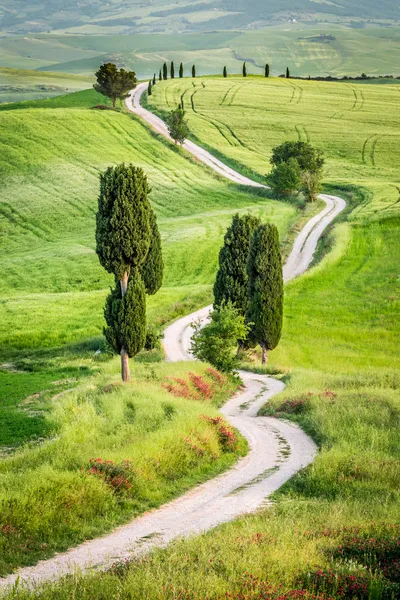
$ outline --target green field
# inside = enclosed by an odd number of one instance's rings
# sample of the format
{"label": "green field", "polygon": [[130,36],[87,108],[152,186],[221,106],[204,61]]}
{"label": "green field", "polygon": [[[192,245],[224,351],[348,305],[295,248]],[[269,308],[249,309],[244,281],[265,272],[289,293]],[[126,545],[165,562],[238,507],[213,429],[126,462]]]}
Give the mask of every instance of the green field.
{"label": "green field", "polygon": [[0,67],[0,104],[13,102],[37,100],[44,98],[49,98],[89,88],[92,84],[92,78],[61,73],[44,73],[33,71],[25,71],[16,69]]}
{"label": "green field", "polygon": [[190,32],[173,35],[173,31],[161,31],[156,34],[140,33],[122,35],[114,31],[85,33],[34,33],[24,36],[8,35],[0,39],[0,65],[20,69],[35,69],[46,72],[74,73],[91,77],[103,61],[111,61],[134,70],[140,78],[148,78],[159,71],[164,61],[183,62],[186,74],[190,73],[191,65],[196,63],[198,75],[221,73],[226,64],[230,73],[241,73],[243,60],[247,60],[249,72],[261,75],[266,62],[270,63],[272,74],[278,76],[289,66],[293,75],[307,76],[326,75],[359,75],[363,72],[373,75],[400,74],[398,65],[400,57],[400,29],[398,25],[386,27],[369,24],[360,29],[339,23],[317,23],[312,22],[289,23],[242,31],[236,27],[232,30],[214,30],[202,32]]}
{"label": "green field", "polygon": [[[192,134],[203,144],[213,148],[228,161],[260,176],[267,171],[271,147],[287,139],[307,139],[325,151],[327,161],[325,181],[326,191],[340,194],[348,200],[348,209],[322,241],[327,254],[309,273],[287,285],[283,340],[277,350],[271,353],[271,368],[286,373],[287,390],[262,411],[284,410],[283,416],[296,421],[317,440],[321,450],[314,464],[292,479],[274,498],[274,507],[223,526],[206,535],[172,544],[169,549],[155,551],[151,556],[101,577],[97,574],[69,580],[41,590],[41,598],[113,598],[174,599],[271,598],[302,587],[301,576],[318,568],[366,578],[366,571],[359,562],[342,563],[331,557],[348,532],[376,539],[391,539],[390,526],[400,520],[398,486],[400,463],[397,439],[399,420],[399,245],[399,196],[397,131],[398,113],[396,85],[355,87],[337,84],[256,79],[208,79],[166,82],[157,86],[150,103],[160,111],[176,106],[183,92]],[[373,573],[365,598],[383,598],[381,577]],[[278,407],[287,399],[301,407],[294,413]],[[328,597],[342,598],[327,587]],[[32,597],[21,592],[20,598]]]}

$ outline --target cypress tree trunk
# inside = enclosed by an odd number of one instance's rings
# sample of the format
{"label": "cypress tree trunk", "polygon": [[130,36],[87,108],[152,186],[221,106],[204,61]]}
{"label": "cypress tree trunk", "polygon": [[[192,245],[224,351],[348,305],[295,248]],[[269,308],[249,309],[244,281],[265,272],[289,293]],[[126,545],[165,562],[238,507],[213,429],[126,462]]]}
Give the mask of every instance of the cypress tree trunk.
{"label": "cypress tree trunk", "polygon": [[[121,359],[121,370],[122,382],[126,383],[130,382],[131,378],[130,374],[129,361],[129,356],[125,348],[123,346],[120,353]],[[125,272],[122,280],[120,280],[121,289],[122,297],[125,297],[127,292],[128,286],[129,273]]]}
{"label": "cypress tree trunk", "polygon": [[268,365],[268,352],[264,344],[261,346],[262,350],[262,365]]}

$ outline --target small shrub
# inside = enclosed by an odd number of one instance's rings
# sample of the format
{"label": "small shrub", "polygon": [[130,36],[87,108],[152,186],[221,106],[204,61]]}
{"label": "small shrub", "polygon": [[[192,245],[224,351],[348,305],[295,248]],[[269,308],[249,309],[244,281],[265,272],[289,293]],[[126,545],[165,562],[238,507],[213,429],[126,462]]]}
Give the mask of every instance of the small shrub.
{"label": "small shrub", "polygon": [[191,390],[187,381],[181,378],[177,378],[167,377],[161,386],[174,396],[177,397],[181,397],[190,399],[191,397],[193,400],[193,391]]}
{"label": "small shrub", "polygon": [[130,490],[132,487],[134,475],[130,461],[126,460],[119,464],[115,464],[112,460],[104,460],[100,458],[90,459],[90,463],[86,470],[87,473],[102,478],[105,483],[112,488],[113,492],[121,492]]}
{"label": "small shrub", "polygon": [[367,574],[362,574],[356,573],[354,574],[338,572],[332,569],[319,569],[315,571],[308,573],[300,578],[300,582],[305,586],[315,592],[339,599],[343,599],[356,600],[354,599],[367,600],[369,597],[370,576]]}
{"label": "small shrub", "polygon": [[336,559],[347,560],[354,560],[370,569],[381,571],[384,576],[392,582],[400,583],[400,526],[396,524],[391,525],[386,525],[380,530],[370,533],[360,532],[356,530],[346,532],[339,546],[332,552],[332,557]]}
{"label": "small shrub", "polygon": [[189,373],[189,378],[192,384],[200,394],[202,398],[209,400],[213,397],[214,390],[210,384],[201,376],[193,373]]}
{"label": "small shrub", "polygon": [[207,368],[207,370],[206,371],[210,378],[214,380],[218,385],[222,386],[226,384],[227,382],[227,377],[215,369],[211,368]]}
{"label": "small shrub", "polygon": [[234,451],[237,447],[237,439],[233,429],[222,417],[213,417],[206,415],[201,416],[206,422],[212,424],[216,429],[218,434],[219,442],[223,451],[223,452],[227,452]]}
{"label": "small shrub", "polygon": [[149,351],[159,349],[161,348],[161,341],[163,337],[163,333],[157,328],[153,326],[149,326],[147,327],[145,343],[144,349]]}

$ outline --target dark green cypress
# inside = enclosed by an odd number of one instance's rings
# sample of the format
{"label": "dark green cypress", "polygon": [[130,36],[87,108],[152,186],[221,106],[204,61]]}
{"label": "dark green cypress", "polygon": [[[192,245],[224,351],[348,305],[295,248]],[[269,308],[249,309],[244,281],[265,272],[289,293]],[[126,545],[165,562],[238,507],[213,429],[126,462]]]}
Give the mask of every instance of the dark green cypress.
{"label": "dark green cypress", "polygon": [[243,65],[243,77],[247,77],[247,69],[246,62],[244,62]]}
{"label": "dark green cypress", "polygon": [[239,310],[241,315],[245,316],[248,308],[248,282],[247,265],[251,238],[255,229],[260,225],[260,221],[257,217],[250,215],[241,216],[237,213],[233,218],[232,222],[226,232],[224,239],[224,243],[219,255],[219,268],[214,286],[214,306],[219,307],[230,302],[235,308]]}
{"label": "dark green cypress", "polygon": [[96,250],[101,264],[108,272],[112,273],[121,281],[132,269],[139,268],[146,258],[150,245],[150,214],[151,208],[148,198],[150,190],[146,176],[143,170],[132,165],[121,165],[109,168],[100,177],[100,193],[96,218]]}
{"label": "dark green cypress", "polygon": [[168,68],[166,63],[164,63],[163,66],[163,80],[167,80],[168,78]]}
{"label": "dark green cypress", "polygon": [[146,259],[141,268],[140,273],[144,283],[147,295],[154,295],[160,288],[162,284],[163,278],[164,265],[162,256],[161,243],[161,238],[157,224],[156,216],[153,210],[150,213],[150,222],[151,238],[149,250]]}
{"label": "dark green cypress", "polygon": [[[151,243],[152,221],[152,210],[148,198],[149,188],[146,175],[141,168],[125,164],[114,167],[110,167],[100,177],[100,191],[96,221],[96,250],[101,264],[109,272],[114,274],[119,283],[120,293],[117,287],[108,299],[106,309],[107,331],[106,335],[111,344],[114,339],[113,348],[121,354],[121,366],[123,381],[129,381],[129,356],[134,356],[141,345],[143,337],[141,333],[145,325],[145,302],[143,310],[141,297],[144,286],[140,271],[149,253]],[[140,297],[137,301],[132,290],[136,290]],[[132,325],[132,333],[127,329]],[[141,322],[135,321],[142,318]],[[113,326],[115,331],[111,332]]]}
{"label": "dark green cypress", "polygon": [[194,64],[192,67],[192,78],[195,78],[196,76],[196,68]]}
{"label": "dark green cypress", "polygon": [[122,297],[121,287],[118,281],[115,288],[110,294],[107,299],[104,314],[107,325],[104,329],[104,334],[109,344],[119,353],[126,351],[127,355],[132,357],[142,350],[145,344],[146,332],[146,294],[144,282],[139,274],[135,274],[129,281],[126,295]]}
{"label": "dark green cypress", "polygon": [[228,67],[224,66],[223,71],[223,77],[226,78],[227,78],[227,68]]}
{"label": "dark green cypress", "polygon": [[270,75],[270,66],[271,65],[267,64],[265,66],[265,76],[267,79]]}
{"label": "dark green cypress", "polygon": [[247,322],[253,323],[250,337],[253,342],[260,344],[262,351],[262,361],[264,365],[267,361],[268,351],[273,350],[279,343],[282,331],[283,311],[283,285],[282,262],[278,231],[275,225],[269,224],[263,224],[256,229],[251,240],[247,270],[249,281],[249,305],[247,313]]}
{"label": "dark green cypress", "polygon": [[150,80],[148,84],[148,88],[147,90],[148,96],[151,96],[152,94],[152,81]]}
{"label": "dark green cypress", "polygon": [[154,72],[152,83],[153,86],[157,85],[156,84],[156,75]]}
{"label": "dark green cypress", "polygon": [[184,72],[183,64],[181,61],[179,69],[179,78],[183,78]]}
{"label": "dark green cypress", "polygon": [[159,81],[162,81],[162,72],[160,68],[159,75]]}
{"label": "dark green cypress", "polygon": [[286,73],[286,78],[289,79],[290,77],[290,71],[288,67],[287,66]]}
{"label": "dark green cypress", "polygon": [[170,67],[170,73],[171,79],[174,79],[175,77],[175,70],[174,63],[172,60]]}

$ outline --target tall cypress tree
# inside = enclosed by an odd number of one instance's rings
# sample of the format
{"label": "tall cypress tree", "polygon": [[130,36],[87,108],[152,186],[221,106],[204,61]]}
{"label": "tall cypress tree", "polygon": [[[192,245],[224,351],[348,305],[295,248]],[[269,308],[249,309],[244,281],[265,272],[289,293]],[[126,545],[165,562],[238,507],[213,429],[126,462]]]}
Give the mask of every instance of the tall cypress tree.
{"label": "tall cypress tree", "polygon": [[182,61],[180,64],[179,71],[179,78],[183,78],[184,72],[183,65]]}
{"label": "tall cypress tree", "polygon": [[156,75],[154,72],[152,83],[153,86],[157,85],[156,84]]}
{"label": "tall cypress tree", "polygon": [[224,239],[224,244],[220,251],[219,258],[219,268],[214,286],[214,306],[219,307],[230,302],[235,308],[239,310],[241,315],[245,316],[248,308],[248,282],[247,265],[251,238],[255,229],[260,225],[260,221],[257,217],[250,215],[243,215],[235,214],[231,224],[227,230]]}
{"label": "tall cypress tree", "polygon": [[160,68],[159,75],[159,81],[162,81],[162,72]]}
{"label": "tall cypress tree", "polygon": [[224,66],[223,71],[223,77],[226,78],[227,78],[227,68],[228,67]]}
{"label": "tall cypress tree", "polygon": [[175,70],[174,63],[175,62],[171,61],[170,69],[170,73],[171,79],[174,79],[175,77]]}
{"label": "tall cypress tree", "polygon": [[148,96],[151,96],[152,94],[152,81],[150,80],[148,84],[148,88],[147,90]]}
{"label": "tall cypress tree", "polygon": [[290,71],[288,67],[287,66],[286,73],[286,78],[289,79],[290,77]]}
{"label": "tall cypress tree", "polygon": [[164,63],[163,66],[163,80],[167,80],[168,78],[168,70],[167,63]]}
{"label": "tall cypress tree", "polygon": [[247,69],[246,62],[244,62],[243,65],[243,77],[247,77]]}
{"label": "tall cypress tree", "polygon": [[[135,355],[143,347],[146,327],[145,316],[145,285],[141,272],[145,277],[144,264],[149,255],[152,244],[152,232],[157,222],[152,220],[152,210],[148,198],[149,188],[146,175],[141,168],[123,164],[115,167],[110,167],[100,177],[100,191],[96,221],[96,251],[103,267],[115,276],[117,283],[116,287],[108,298],[105,310],[107,326],[105,333],[108,341],[121,356],[121,368],[123,381],[130,381],[129,358]],[[153,289],[161,281],[158,275],[156,284],[149,285],[149,289]],[[155,259],[150,254],[151,262]],[[146,281],[151,279],[146,274]]]}
{"label": "tall cypress tree", "polygon": [[164,264],[162,256],[161,243],[161,238],[157,224],[156,216],[153,210],[150,211],[150,247],[145,261],[142,265],[140,271],[141,277],[144,283],[146,294],[153,295],[159,290],[162,284],[163,278]]}
{"label": "tall cypress tree", "polygon": [[265,66],[265,76],[267,79],[270,75],[270,66],[271,65],[267,64]]}
{"label": "tall cypress tree", "polygon": [[249,281],[249,304],[247,312],[247,322],[253,323],[250,337],[253,342],[260,344],[262,351],[262,363],[266,365],[268,358],[268,351],[273,350],[278,345],[281,336],[283,315],[283,285],[282,262],[278,231],[275,225],[269,224],[263,224],[256,229],[251,240],[247,269]]}
{"label": "tall cypress tree", "polygon": [[196,76],[196,67],[194,64],[192,67],[192,78],[195,78]]}

